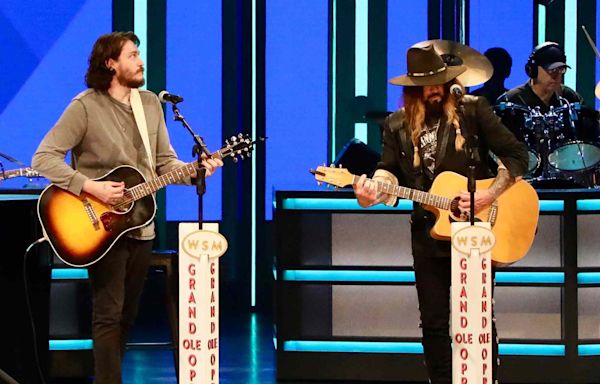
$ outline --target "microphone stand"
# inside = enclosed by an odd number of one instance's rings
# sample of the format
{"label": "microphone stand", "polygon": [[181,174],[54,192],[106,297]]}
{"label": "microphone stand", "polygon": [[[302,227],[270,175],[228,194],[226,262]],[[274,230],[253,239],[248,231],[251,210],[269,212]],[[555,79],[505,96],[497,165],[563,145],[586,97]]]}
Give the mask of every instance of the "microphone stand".
{"label": "microphone stand", "polygon": [[468,191],[470,194],[470,212],[469,216],[470,220],[470,225],[473,226],[475,225],[475,203],[476,181],[476,167],[480,160],[478,148],[478,139],[477,135],[470,135],[468,144],[467,149],[469,153],[468,180]]}
{"label": "microphone stand", "polygon": [[180,112],[177,106],[177,103],[172,102],[172,110],[174,114],[174,120],[182,123],[182,124],[192,136],[195,143],[192,150],[192,155],[198,157],[198,163],[196,169],[196,189],[198,197],[198,221],[199,229],[202,230],[203,220],[203,196],[206,191],[206,186],[205,182],[206,174],[206,169],[201,166],[202,156],[203,154],[210,158],[210,153],[202,137],[195,133]]}
{"label": "microphone stand", "polygon": [[[474,134],[467,136],[467,141],[466,145],[468,153],[468,182],[467,188],[470,195],[470,204],[469,213],[470,225],[474,227],[475,221],[475,203],[476,181],[476,165],[480,162],[480,158],[478,148],[478,136]],[[462,114],[464,115],[464,105],[462,101],[463,91],[459,86],[453,89],[456,85],[452,85],[451,91],[458,100],[458,106]]]}
{"label": "microphone stand", "polygon": [[0,152],[0,157],[2,157],[9,161],[21,166],[25,166],[25,164],[18,160],[2,152]]}

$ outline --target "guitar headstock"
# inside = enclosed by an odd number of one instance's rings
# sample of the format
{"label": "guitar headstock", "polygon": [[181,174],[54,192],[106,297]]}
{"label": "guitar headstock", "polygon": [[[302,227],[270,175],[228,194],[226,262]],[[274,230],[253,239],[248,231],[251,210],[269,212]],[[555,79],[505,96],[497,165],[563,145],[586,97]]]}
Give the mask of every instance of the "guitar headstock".
{"label": "guitar headstock", "polygon": [[311,169],[310,171],[315,177],[318,182],[323,182],[333,186],[343,188],[341,187],[352,186],[354,179],[354,175],[349,172],[346,168],[339,168],[323,166],[319,166],[316,170]]}
{"label": "guitar headstock", "polygon": [[242,160],[250,157],[254,148],[255,141],[247,134],[240,133],[236,136],[233,136],[225,141],[226,144],[219,152],[222,158],[231,157],[235,163],[240,159]]}

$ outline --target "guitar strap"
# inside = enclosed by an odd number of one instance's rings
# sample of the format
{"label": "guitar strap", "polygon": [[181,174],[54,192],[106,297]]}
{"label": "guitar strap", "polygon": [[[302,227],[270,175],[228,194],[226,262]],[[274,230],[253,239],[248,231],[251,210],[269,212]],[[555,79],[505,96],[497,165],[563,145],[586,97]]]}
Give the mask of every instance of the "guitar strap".
{"label": "guitar strap", "polygon": [[134,88],[135,89],[131,89],[130,96],[130,103],[133,113],[135,121],[137,126],[144,145],[146,151],[150,169],[153,175],[155,175],[155,168],[150,144],[145,115],[141,98],[140,94],[138,89]]}

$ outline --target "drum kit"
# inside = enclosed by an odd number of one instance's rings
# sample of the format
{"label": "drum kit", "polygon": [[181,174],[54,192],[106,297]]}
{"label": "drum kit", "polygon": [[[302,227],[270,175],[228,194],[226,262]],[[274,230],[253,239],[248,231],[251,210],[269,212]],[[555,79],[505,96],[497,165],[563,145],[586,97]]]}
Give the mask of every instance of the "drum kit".
{"label": "drum kit", "polygon": [[587,188],[596,187],[600,181],[600,172],[600,134],[597,111],[584,107],[579,103],[573,103],[563,100],[563,105],[555,108],[551,107],[548,112],[542,113],[538,107],[533,108],[523,105],[507,102],[500,103],[496,106],[495,111],[518,138],[527,145],[529,152],[529,165],[526,177],[536,188]]}

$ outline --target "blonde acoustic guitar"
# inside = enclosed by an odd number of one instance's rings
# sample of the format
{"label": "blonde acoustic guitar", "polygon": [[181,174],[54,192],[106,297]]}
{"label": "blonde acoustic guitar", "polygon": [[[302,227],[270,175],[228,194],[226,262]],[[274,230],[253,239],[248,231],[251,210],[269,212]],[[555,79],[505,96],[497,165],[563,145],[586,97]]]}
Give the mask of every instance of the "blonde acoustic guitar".
{"label": "blonde acoustic guitar", "polygon": [[[492,230],[496,238],[496,243],[492,253],[492,258],[496,265],[509,265],[523,258],[529,250],[533,242],[536,231],[539,215],[539,200],[535,189],[525,181],[520,180],[507,189],[492,205],[482,210],[476,214],[476,221],[490,222]],[[469,221],[469,217],[464,214],[458,207],[459,193],[467,190],[467,178],[454,172],[442,172],[434,180],[429,192],[413,189],[379,181],[371,180],[376,186],[377,191],[383,193],[414,201],[421,204],[426,209],[434,213],[436,217],[436,222],[431,231],[431,237],[440,240],[451,240],[451,223],[457,221]],[[311,170],[317,181],[326,183],[336,187],[343,187],[355,185],[360,177],[349,173],[347,169],[321,166],[315,170]],[[476,189],[487,189],[492,183],[494,179],[485,179],[476,181]]]}

